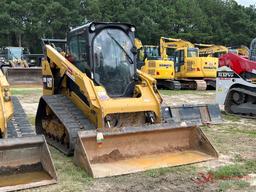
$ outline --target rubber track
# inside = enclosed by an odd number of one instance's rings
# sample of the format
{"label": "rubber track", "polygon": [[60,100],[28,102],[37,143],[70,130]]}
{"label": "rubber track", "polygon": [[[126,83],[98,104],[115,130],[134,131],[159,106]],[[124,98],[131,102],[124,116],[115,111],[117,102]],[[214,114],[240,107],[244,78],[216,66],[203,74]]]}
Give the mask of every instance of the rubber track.
{"label": "rubber track", "polygon": [[23,137],[34,136],[36,135],[35,130],[33,130],[31,125],[28,120],[26,115],[17,97],[13,96],[11,98],[13,104],[14,110],[14,114],[12,118],[8,123],[7,126],[8,138],[17,138]]}
{"label": "rubber track", "polygon": [[171,80],[157,80],[157,82],[158,86],[162,87],[166,89],[173,90],[179,90],[181,89],[181,85],[179,81]]}
{"label": "rubber track", "polygon": [[[255,93],[251,91],[245,90],[247,89],[238,88],[234,88],[230,90],[229,93],[232,91],[236,91],[241,92],[248,95],[255,97],[256,97],[256,93]],[[229,112],[226,112],[229,114],[234,116],[238,116],[243,118],[256,119],[256,117],[249,115],[240,114],[236,114]],[[226,108],[227,107],[230,112],[230,109],[232,104],[230,102],[225,102],[225,105],[228,105],[224,107]],[[231,94],[228,94],[228,96],[227,101],[230,101],[232,99],[231,96],[232,98]]]}
{"label": "rubber track", "polygon": [[53,112],[64,126],[69,134],[70,144],[69,149],[63,145],[59,142],[46,136],[47,141],[52,145],[63,152],[64,153],[68,155],[70,155],[73,153],[75,141],[76,141],[78,131],[86,130],[95,129],[95,128],[85,116],[81,110],[75,106],[75,104],[67,97],[63,95],[53,95],[51,96],[43,96],[42,98],[51,109]]}

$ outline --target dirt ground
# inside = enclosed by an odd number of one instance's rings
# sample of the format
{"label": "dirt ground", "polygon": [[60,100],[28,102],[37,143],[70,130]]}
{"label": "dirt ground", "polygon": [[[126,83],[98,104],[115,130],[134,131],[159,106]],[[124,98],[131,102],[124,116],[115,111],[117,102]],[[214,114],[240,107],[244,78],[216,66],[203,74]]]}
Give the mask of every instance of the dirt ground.
{"label": "dirt ground", "polygon": [[[231,177],[227,179],[223,179],[217,178],[207,179],[209,175],[209,170],[218,170],[224,167],[228,174],[233,165],[237,166],[237,172],[241,171],[238,169],[248,161],[256,162],[256,124],[256,120],[241,118],[234,116],[227,115],[223,113],[222,117],[224,121],[222,125],[214,125],[201,127],[208,138],[217,150],[219,154],[219,159],[207,162],[184,166],[154,170],[122,176],[99,179],[91,179],[84,171],[77,167],[72,162],[72,157],[67,157],[51,147],[50,148],[59,179],[58,184],[46,187],[39,188],[26,191],[40,191],[44,192],[51,191],[74,191],[97,192],[119,192],[160,191],[158,192],[176,191],[256,191],[256,167],[256,163],[246,173],[246,177]],[[214,91],[203,91],[199,92],[193,91],[170,91],[164,90],[160,92],[163,94],[164,102],[169,105],[192,104],[211,103],[215,103],[215,95]],[[42,89],[30,89],[22,90],[13,88],[12,93],[18,96],[32,124],[33,123],[39,99],[42,93]]]}

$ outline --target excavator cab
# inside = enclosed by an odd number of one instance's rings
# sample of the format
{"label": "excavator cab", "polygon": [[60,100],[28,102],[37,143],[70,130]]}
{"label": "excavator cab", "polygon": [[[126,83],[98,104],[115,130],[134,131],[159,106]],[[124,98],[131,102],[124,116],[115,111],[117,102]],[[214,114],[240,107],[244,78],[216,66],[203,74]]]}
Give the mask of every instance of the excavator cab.
{"label": "excavator cab", "polygon": [[74,155],[74,163],[83,168],[93,177],[102,177],[132,173],[156,168],[188,164],[217,158],[217,153],[201,130],[197,126],[207,122],[211,123],[220,121],[218,107],[214,105],[186,106],[174,107],[162,105],[162,99],[157,89],[155,79],[136,69],[136,58],[137,50],[134,46],[134,37],[135,27],[129,24],[119,23],[105,23],[91,22],[77,28],[72,29],[68,35],[67,42],[68,53],[64,56],[49,44],[45,45],[45,57],[42,63],[43,68],[44,96],[41,97],[36,117],[36,131],[45,135],[48,143],[67,155]]}
{"label": "excavator cab", "polygon": [[171,80],[175,79],[174,78],[174,66],[173,61],[168,58],[161,58],[160,53],[159,46],[149,45],[142,45],[141,41],[140,40],[136,38],[135,41],[135,46],[136,46],[138,50],[137,57],[137,68],[143,72],[148,74],[150,75],[157,80],[157,86],[160,87],[170,89],[179,88],[173,84]]}

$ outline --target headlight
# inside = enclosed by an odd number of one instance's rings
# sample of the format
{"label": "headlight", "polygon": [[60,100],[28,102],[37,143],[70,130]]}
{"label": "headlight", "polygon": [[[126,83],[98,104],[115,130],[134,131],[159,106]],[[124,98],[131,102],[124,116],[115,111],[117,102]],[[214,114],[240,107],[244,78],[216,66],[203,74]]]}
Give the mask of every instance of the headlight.
{"label": "headlight", "polygon": [[91,32],[92,31],[95,31],[96,28],[94,24],[93,23],[90,27]]}

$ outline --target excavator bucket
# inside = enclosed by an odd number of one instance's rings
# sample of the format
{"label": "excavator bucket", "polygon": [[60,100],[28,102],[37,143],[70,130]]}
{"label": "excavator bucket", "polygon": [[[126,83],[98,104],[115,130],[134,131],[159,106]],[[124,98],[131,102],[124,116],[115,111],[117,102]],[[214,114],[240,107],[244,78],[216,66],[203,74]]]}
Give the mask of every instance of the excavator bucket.
{"label": "excavator bucket", "polygon": [[37,67],[23,68],[13,67],[15,68],[6,68],[5,70],[5,74],[8,81],[10,85],[42,85],[42,71],[41,67]]}
{"label": "excavator bucket", "polygon": [[13,191],[30,188],[52,184],[57,182],[57,178],[54,166],[52,162],[51,156],[45,140],[43,136],[29,136],[31,137],[12,138],[4,139],[0,139],[0,191]]}
{"label": "excavator bucket", "polygon": [[[86,170],[88,174],[95,178],[105,177],[126,174],[153,169],[176,166],[205,161],[217,158],[218,154],[200,128],[196,126],[175,128],[178,124],[172,126],[168,125],[161,125],[160,127],[156,127],[156,125],[148,125],[147,127],[133,128],[125,128],[118,132],[98,133],[94,131],[83,131],[79,132],[74,154],[74,163]],[[97,142],[97,135],[103,134],[104,139],[101,144]]]}

